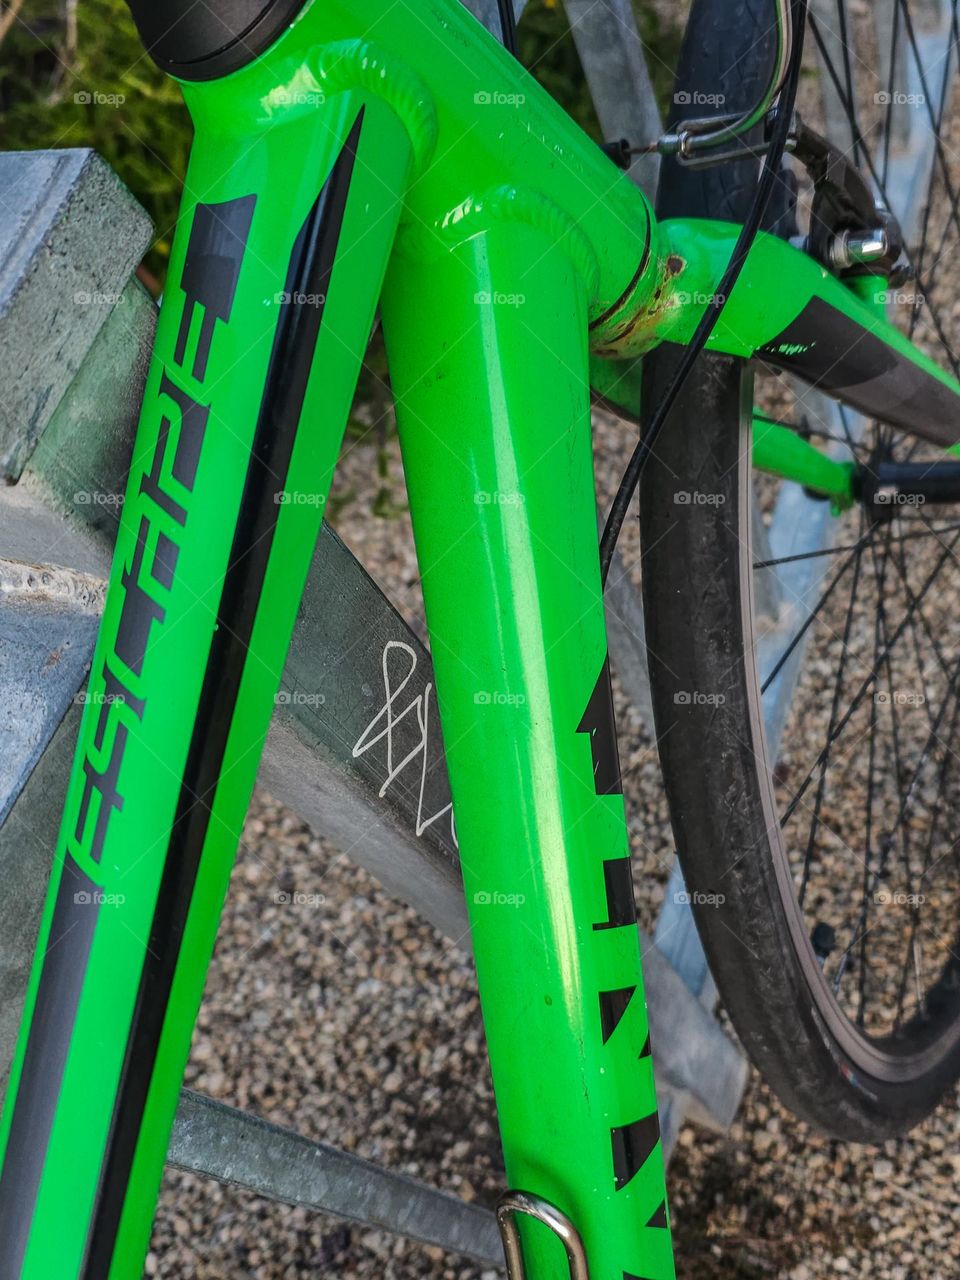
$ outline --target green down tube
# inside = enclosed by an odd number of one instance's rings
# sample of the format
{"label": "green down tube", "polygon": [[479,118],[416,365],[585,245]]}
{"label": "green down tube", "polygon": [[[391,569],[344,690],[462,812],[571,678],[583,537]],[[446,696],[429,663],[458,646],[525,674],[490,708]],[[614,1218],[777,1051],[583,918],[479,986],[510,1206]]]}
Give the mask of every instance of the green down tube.
{"label": "green down tube", "polygon": [[277,76],[261,62],[225,81],[184,87],[196,129],[99,641],[3,1120],[0,1186],[0,1275],[5,1280],[127,1280],[140,1277],[184,1066],[229,877],[395,229],[412,153],[406,132],[385,104],[343,84],[326,97],[276,93]]}
{"label": "green down tube", "polygon": [[[540,1196],[567,1216],[584,1240],[592,1280],[666,1280],[674,1275],[654,1081],[611,695],[599,566],[587,375],[587,289],[575,237],[558,237],[553,213],[494,201],[464,217],[451,234],[449,253],[420,256],[417,238],[401,235],[386,282],[383,316],[424,595],[477,970],[510,1188]],[[538,1221],[520,1221],[527,1275],[535,1280],[563,1280],[570,1275],[560,1242]]]}

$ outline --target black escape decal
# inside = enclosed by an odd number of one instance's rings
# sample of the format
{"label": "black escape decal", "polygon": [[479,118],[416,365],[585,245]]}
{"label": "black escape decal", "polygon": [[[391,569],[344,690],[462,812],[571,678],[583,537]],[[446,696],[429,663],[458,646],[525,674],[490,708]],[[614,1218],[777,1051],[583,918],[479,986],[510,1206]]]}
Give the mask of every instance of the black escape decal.
{"label": "black escape decal", "polygon": [[960,398],[949,387],[904,356],[841,311],[815,296],[781,334],[757,350],[756,356],[770,365],[787,371],[866,414],[942,445],[950,445],[960,439]]}
{"label": "black escape decal", "polygon": [[[100,676],[104,684],[90,746],[81,766],[84,780],[75,826],[68,840],[16,1098],[0,1183],[0,1277],[19,1276],[30,1233],[45,1159],[103,893],[75,861],[80,855],[100,864],[112,815],[122,809],[121,765],[130,734],[120,715],[122,706],[142,720],[146,701],[133,692],[118,666],[141,676],[152,630],[165,622],[166,610],[147,587],[154,585],[168,591],[173,583],[179,547],[155,527],[155,512],[150,508],[140,521],[135,547],[118,585],[123,600],[112,652],[102,661]],[[180,499],[168,490],[167,471],[189,492],[193,487],[209,409],[181,384],[176,370],[164,369],[159,390],[161,422],[151,464],[139,487],[151,507],[184,527],[188,514]],[[208,347],[214,324],[207,317],[207,306],[214,307],[215,317],[227,322],[245,249],[255,196],[196,208],[187,254],[189,261],[194,244],[209,240],[209,222],[217,219],[225,230],[218,240],[218,256],[207,254],[208,275],[194,275],[185,315],[203,308]],[[175,363],[183,364],[184,350],[178,346]],[[147,549],[152,539],[156,547],[148,562]]]}
{"label": "black escape decal", "polygon": [[[110,1269],[186,924],[271,553],[279,511],[273,495],[285,485],[325,307],[300,300],[328,297],[364,116],[362,109],[293,246],[219,605],[216,628],[209,653],[154,914],[92,1219],[82,1280],[107,1280]],[[190,285],[199,294],[204,282],[199,264]],[[221,291],[218,305],[225,306],[225,293]]]}
{"label": "black escape decal", "polygon": [[[179,551],[177,541],[157,527],[159,512],[185,529],[188,512],[178,492],[171,491],[168,475],[189,494],[193,491],[211,407],[180,382],[182,374],[167,366],[161,373],[158,397],[160,425],[150,464],[140,480],[139,495],[148,499],[147,511],[141,519],[133,554],[121,574],[122,607],[114,641],[114,654],[105,659],[100,673],[105,685],[94,735],[94,754],[101,757],[106,742],[110,743],[108,760],[100,765],[89,751],[83,763],[85,782],[73,839],[98,864],[102,859],[110,818],[123,804],[120,782],[122,760],[128,741],[128,730],[122,720],[121,707],[128,707],[141,721],[145,705],[114,671],[113,656],[138,678],[142,676],[152,631],[165,622],[167,608],[155,598],[158,586],[165,593],[173,587]],[[202,383],[216,321],[229,322],[256,198],[252,194],[226,202],[196,205],[181,283],[186,297],[173,363],[183,368],[193,316],[199,311],[202,317],[192,376]],[[202,358],[198,347],[205,342]]]}
{"label": "black escape decal", "polygon": [[181,278],[181,286],[186,298],[175,350],[175,360],[182,366],[195,311],[200,308],[202,317],[192,372],[197,381],[203,382],[216,321],[229,321],[256,200],[255,194],[222,204],[197,204]]}

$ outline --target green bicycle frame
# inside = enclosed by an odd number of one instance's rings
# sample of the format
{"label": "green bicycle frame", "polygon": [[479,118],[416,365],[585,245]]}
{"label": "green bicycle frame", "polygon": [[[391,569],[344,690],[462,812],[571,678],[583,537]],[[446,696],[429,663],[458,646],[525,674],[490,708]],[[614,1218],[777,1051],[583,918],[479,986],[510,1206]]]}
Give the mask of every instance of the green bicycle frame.
{"label": "green bicycle frame", "polygon": [[[0,1135],[0,1274],[7,1280],[130,1280],[141,1273],[173,1117],[218,921],[331,476],[378,301],[382,306],[508,1180],[564,1214],[582,1240],[594,1280],[668,1280],[674,1273],[604,629],[590,445],[589,357],[632,357],[663,341],[686,341],[723,269],[737,229],[709,223],[657,225],[647,200],[455,0],[430,0],[414,12],[389,0],[316,0],[305,5],[260,57],[222,77],[182,84],[196,130],[111,579]],[[790,367],[867,411],[882,402],[886,420],[955,442],[959,389],[863,301],[790,246],[760,236],[711,342],[718,349]],[[541,1280],[570,1274],[562,1243],[539,1221],[520,1223],[526,1275]],[[853,330],[861,340],[839,369],[832,353]]]}

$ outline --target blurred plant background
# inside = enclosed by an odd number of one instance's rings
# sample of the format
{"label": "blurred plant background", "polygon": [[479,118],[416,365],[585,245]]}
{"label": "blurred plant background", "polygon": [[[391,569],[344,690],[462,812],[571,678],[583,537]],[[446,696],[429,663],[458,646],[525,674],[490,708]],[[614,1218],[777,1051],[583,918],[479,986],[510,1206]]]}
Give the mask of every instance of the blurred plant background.
{"label": "blurred plant background", "polygon": [[105,157],[151,214],[156,228],[156,242],[146,261],[145,283],[156,293],[162,283],[191,137],[191,125],[176,84],[157,69],[143,50],[124,2],[115,0],[11,0],[0,17],[0,119],[4,150],[90,146]]}

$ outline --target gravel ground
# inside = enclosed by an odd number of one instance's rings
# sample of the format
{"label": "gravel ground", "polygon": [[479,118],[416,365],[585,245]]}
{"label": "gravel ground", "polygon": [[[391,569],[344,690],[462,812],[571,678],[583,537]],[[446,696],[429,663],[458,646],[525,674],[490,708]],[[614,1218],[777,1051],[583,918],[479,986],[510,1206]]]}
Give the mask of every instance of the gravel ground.
{"label": "gravel ground", "polygon": [[[504,1177],[472,962],[263,792],[257,794],[248,819],[186,1077],[188,1086],[482,1203],[493,1203]],[[754,1073],[739,1120],[723,1138],[685,1127],[668,1173],[679,1273],[683,1280],[823,1280],[838,1275],[875,1280],[947,1280],[960,1274],[960,1239],[954,1227],[960,1208],[960,1118],[946,1105],[908,1139],[876,1150],[825,1141],[785,1113]],[[165,1181],[147,1274],[201,1280],[301,1280],[317,1274],[385,1280],[425,1277],[476,1280],[484,1273],[444,1254],[170,1170]],[[337,484],[340,496],[353,494],[338,516],[338,530],[412,619],[419,606],[408,517],[371,518],[384,484],[375,463],[384,460],[395,508],[403,508],[404,493],[396,441],[355,443],[346,451]],[[617,698],[640,917],[648,929],[656,918],[672,847],[654,747],[638,717]],[[606,458],[599,488],[606,490],[632,440],[628,430],[597,414],[597,452]],[[295,891],[325,899],[316,907],[279,906],[274,896]],[[625,556],[634,563],[635,522],[631,522]]]}
{"label": "gravel ground", "polygon": [[[503,1171],[472,962],[268,796],[259,792],[251,808],[192,1050],[186,1083],[195,1089],[485,1204],[502,1188]],[[875,1149],[825,1141],[785,1112],[754,1073],[738,1121],[725,1136],[685,1127],[668,1173],[679,1274],[682,1280],[825,1280],[837,1276],[875,1280],[952,1280],[960,1275],[960,1121],[952,1098],[907,1139]],[[203,1179],[167,1171],[147,1271],[151,1276],[203,1280],[301,1280],[320,1273],[366,1280],[494,1277],[441,1253],[251,1196]],[[335,487],[336,528],[422,635],[422,611],[397,443],[380,408],[365,415],[371,429],[347,445]],[[657,916],[672,846],[653,742],[617,689],[626,792],[641,921],[649,928]],[[605,504],[633,441],[629,430],[597,414],[598,489]],[[628,566],[639,563],[636,521],[628,522],[623,547]],[[277,905],[276,894],[317,895],[313,906]],[[773,388],[766,406],[783,412],[784,398]]]}
{"label": "gravel ground", "polygon": [[[502,1185],[502,1166],[471,962],[265,795],[259,795],[251,811],[187,1072],[189,1086],[473,1199],[490,1203]],[[876,1150],[824,1141],[791,1119],[754,1077],[737,1124],[722,1139],[688,1127],[682,1132],[669,1177],[679,1275],[685,1280],[825,1280],[836,1275],[887,1280],[949,1280],[960,1273],[960,1243],[954,1226],[960,1206],[960,1120],[945,1106],[907,1140]],[[178,1172],[167,1171],[147,1274],[213,1280],[301,1280],[318,1274],[388,1280],[424,1277],[475,1280],[483,1273],[435,1251],[285,1207]],[[294,887],[326,898],[316,910],[275,906],[276,891]]]}

